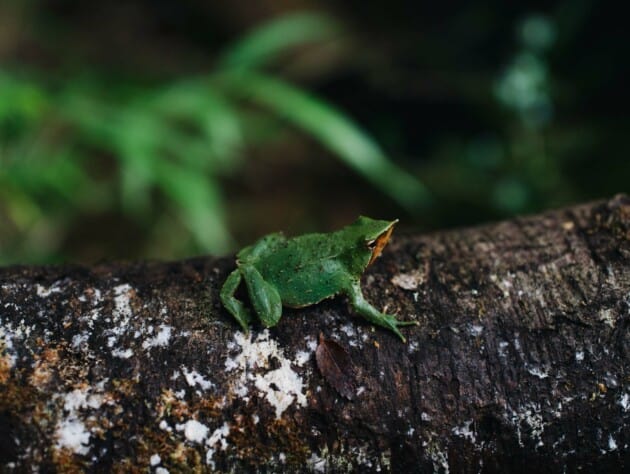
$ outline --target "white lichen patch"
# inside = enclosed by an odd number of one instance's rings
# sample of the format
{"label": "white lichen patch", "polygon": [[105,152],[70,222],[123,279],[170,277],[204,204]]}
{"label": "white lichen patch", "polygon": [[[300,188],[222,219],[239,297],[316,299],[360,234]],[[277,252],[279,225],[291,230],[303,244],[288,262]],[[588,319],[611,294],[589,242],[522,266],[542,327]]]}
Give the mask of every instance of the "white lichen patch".
{"label": "white lichen patch", "polygon": [[313,336],[309,335],[305,337],[305,340],[308,351],[315,352],[319,343],[317,341]]}
{"label": "white lichen patch", "polygon": [[175,429],[178,431],[183,431],[185,436],[188,441],[202,444],[207,437],[210,428],[196,420],[191,419],[184,423],[175,425]]}
{"label": "white lichen patch", "polygon": [[168,432],[172,432],[172,428],[168,423],[166,420],[161,420],[159,424],[159,428],[163,430]]}
{"label": "white lichen patch", "polygon": [[394,276],[391,280],[393,284],[405,290],[411,291],[417,289],[423,282],[423,276],[419,271],[415,270],[407,273],[400,273]]}
{"label": "white lichen patch", "polygon": [[114,296],[114,307],[113,311],[114,321],[115,321],[132,317],[131,298],[134,289],[128,284],[122,284],[113,288]]}
{"label": "white lichen patch", "polygon": [[530,374],[539,378],[542,379],[548,378],[549,376],[548,372],[538,367],[529,367],[531,368],[527,368],[527,370]]}
{"label": "white lichen patch", "polygon": [[374,467],[373,461],[373,456],[370,455],[368,446],[364,445],[362,446],[352,446],[349,451],[356,462],[361,466],[367,469]]}
{"label": "white lichen patch", "polygon": [[96,409],[100,408],[104,399],[102,394],[98,393],[91,393],[92,389],[89,387],[80,389],[76,389],[63,395],[64,403],[64,410],[70,413],[72,413],[82,409],[88,409],[86,408]]}
{"label": "white lichen patch", "polygon": [[326,458],[321,457],[314,452],[312,452],[310,458],[306,460],[306,463],[312,472],[316,472],[321,473],[327,472],[327,462]]}
{"label": "white lichen patch", "polygon": [[147,339],[143,341],[142,345],[143,349],[147,350],[153,347],[166,347],[170,340],[172,332],[172,327],[167,325],[161,324],[159,330],[155,336]]}
{"label": "white lichen patch", "polygon": [[302,393],[303,387],[302,379],[297,373],[293,371],[288,360],[282,363],[280,368],[269,372],[262,376],[255,379],[255,386],[260,392],[265,394],[265,399],[274,407],[276,414],[276,418],[280,418],[283,412],[295,401],[302,406],[306,406],[306,396]]}
{"label": "white lichen patch", "polygon": [[312,351],[297,351],[296,354],[295,358],[295,362],[297,366],[302,367],[309,361],[312,355]]}
{"label": "white lichen patch", "polygon": [[468,334],[474,337],[479,337],[482,333],[484,329],[482,325],[472,324],[468,326]]}
{"label": "white lichen patch", "polygon": [[[0,312],[0,354],[4,354],[3,360],[10,368],[14,367],[17,361],[18,353],[18,348],[23,347],[25,341],[30,337],[32,332],[36,329],[36,325],[27,325],[25,320],[21,319],[19,322],[13,321],[3,321],[2,316]],[[45,343],[51,335],[50,331],[46,330],[44,334]]]}
{"label": "white lichen patch", "polygon": [[215,447],[219,444],[220,449],[224,450],[228,447],[227,438],[230,432],[230,428],[227,422],[223,422],[225,423],[219,428],[217,428],[209,438],[207,444],[207,445]]}
{"label": "white lichen patch", "polygon": [[[132,316],[131,299],[135,291],[129,284],[122,284],[113,288],[114,302],[111,318],[105,319],[114,325],[104,332],[108,337],[106,346],[114,351],[119,349],[114,348],[120,337],[130,331],[130,321]],[[99,315],[98,311],[92,313],[92,319],[96,319]]]}
{"label": "white lichen patch", "polygon": [[16,291],[26,286],[27,285],[23,284],[4,282],[6,283],[4,283],[0,285],[0,289],[8,293],[11,293]]}
{"label": "white lichen patch", "polygon": [[188,385],[192,387],[199,386],[203,390],[207,390],[213,387],[215,385],[210,381],[205,378],[205,377],[194,370],[189,371],[186,367],[182,367],[182,372],[185,378]]}
{"label": "white lichen patch", "polygon": [[[150,320],[144,321],[137,327],[133,324],[134,312],[132,304],[135,297],[136,291],[130,284],[124,283],[113,287],[109,293],[114,305],[109,315],[99,307],[103,300],[101,290],[92,287],[87,293],[90,297],[92,305],[96,306],[83,315],[81,319],[90,328],[94,328],[94,322],[102,319],[108,327],[102,332],[106,337],[106,345],[112,356],[124,359],[132,357],[134,352],[132,347],[121,346],[120,342],[131,336],[135,339],[143,339],[141,345],[144,350],[148,351],[156,347],[166,347],[172,342],[173,329],[170,325],[162,324],[156,327],[150,324]],[[75,350],[89,350],[86,346],[89,339],[89,333],[85,331],[73,337],[72,345]],[[160,312],[161,317],[166,314],[166,310],[163,306]],[[133,346],[140,345],[140,341],[133,343]]]}
{"label": "white lichen patch", "polygon": [[498,275],[494,274],[490,275],[490,279],[502,292],[504,298],[508,298],[513,287],[513,283],[512,283],[511,279],[513,279],[515,275],[508,272],[507,277],[500,279]]}
{"label": "white lichen patch", "polygon": [[17,312],[21,311],[20,310],[20,308],[16,303],[12,302],[5,302],[3,305],[4,308],[8,309],[12,309]]}
{"label": "white lichen patch", "polygon": [[[13,368],[15,365],[17,357],[13,345],[14,333],[10,330],[10,326],[6,328],[0,325],[0,355],[6,366],[9,369]],[[1,319],[0,322],[1,325]]]}
{"label": "white lichen patch", "polygon": [[90,290],[91,294],[90,298],[93,305],[97,306],[101,303],[103,299],[101,290],[97,288],[94,288]]}
{"label": "white lichen patch", "polygon": [[611,434],[610,436],[609,434],[608,445],[608,449],[609,451],[613,451],[617,450],[618,446],[616,441]]}
{"label": "white lichen patch", "polygon": [[361,330],[357,327],[351,323],[347,323],[340,327],[341,332],[345,334],[348,340],[347,341],[348,345],[352,347],[356,347],[361,346],[361,342],[364,342],[367,338],[362,337]]}
{"label": "white lichen patch", "polygon": [[450,466],[448,458],[448,451],[439,447],[435,443],[431,443],[428,447],[427,451],[432,462],[433,466],[434,472],[443,472],[446,474],[450,474]]}
{"label": "white lichen patch", "polygon": [[507,416],[508,419],[516,429],[517,438],[520,446],[524,446],[522,435],[522,428],[524,424],[529,428],[530,438],[537,443],[536,446],[543,446],[542,435],[544,433],[545,425],[542,415],[540,406],[533,403],[524,406],[518,411],[512,411]]}
{"label": "white lichen patch", "polygon": [[[255,393],[265,399],[275,410],[276,418],[280,418],[286,409],[295,403],[299,406],[306,406],[307,402],[304,392],[305,387],[302,378],[292,369],[292,361],[285,357],[283,350],[279,348],[277,342],[270,337],[269,331],[265,330],[254,339],[239,332],[235,333],[234,340],[228,347],[238,353],[234,356],[225,360],[225,368],[227,372],[235,372],[232,382],[232,392],[240,397],[245,399],[250,392],[249,386],[253,385],[256,389]],[[279,367],[273,370],[269,370],[270,364],[273,359]]]}
{"label": "white lichen patch", "polygon": [[558,401],[556,405],[555,411],[554,409],[553,412],[552,411],[554,417],[559,419],[560,418],[562,417],[563,406],[563,402],[562,401]]}
{"label": "white lichen patch", "polygon": [[90,333],[86,331],[82,332],[73,336],[71,345],[72,349],[78,351],[82,349],[88,342],[89,341]]}
{"label": "white lichen patch", "polygon": [[522,347],[519,338],[519,334],[517,333],[516,332],[515,337],[513,343],[515,348],[519,353],[520,356],[524,358],[524,354],[522,352]]}
{"label": "white lichen patch", "polygon": [[498,347],[498,353],[499,357],[504,358],[506,358],[508,354],[507,353],[507,349],[510,345],[509,342],[505,341],[500,341]]}
{"label": "white lichen patch", "polygon": [[456,427],[451,430],[454,435],[462,437],[469,440],[473,445],[476,441],[476,436],[475,431],[471,427],[473,424],[473,420],[468,420],[461,426]]}
{"label": "white lichen patch", "polygon": [[132,349],[128,348],[126,349],[116,348],[111,351],[111,356],[116,357],[124,359],[128,359],[134,355],[134,353]]}
{"label": "white lichen patch", "polygon": [[63,409],[64,415],[57,423],[54,436],[56,441],[57,448],[68,449],[77,454],[84,455],[88,454],[90,447],[90,441],[91,435],[90,431],[86,426],[85,421],[90,417],[90,413],[100,408],[104,401],[104,397],[102,393],[97,393],[96,390],[102,390],[105,381],[94,387],[89,386],[76,389],[59,396],[63,399]]}
{"label": "white lichen patch", "polygon": [[352,338],[356,336],[356,332],[355,327],[351,324],[346,324],[342,326],[341,325],[340,330],[343,332],[350,338]]}
{"label": "white lichen patch", "polygon": [[54,283],[49,287],[45,287],[37,283],[35,287],[36,288],[36,292],[38,296],[44,298],[49,296],[54,293],[61,293],[63,289],[63,282],[59,281]]}
{"label": "white lichen patch", "polygon": [[616,324],[615,314],[613,310],[609,308],[605,309],[603,309],[599,312],[598,317],[598,319],[612,328],[614,328]]}
{"label": "white lichen patch", "polygon": [[68,449],[74,453],[82,455],[87,455],[90,449],[89,443],[91,435],[82,421],[76,418],[67,418],[60,421],[57,425],[55,433],[56,443],[56,447],[61,448]]}
{"label": "white lichen patch", "polygon": [[[310,457],[305,461],[309,472],[391,472],[391,451],[388,449],[380,450],[376,450],[368,444],[360,445],[349,445],[342,444],[333,454],[325,444],[319,451],[311,451]],[[285,462],[280,455],[278,456],[280,463]]]}
{"label": "white lichen patch", "polygon": [[208,446],[208,450],[206,452],[206,464],[210,466],[214,470],[216,467],[213,458],[217,448],[224,450],[228,448],[227,437],[230,432],[230,427],[226,421],[221,427],[216,429],[206,442],[206,446]]}

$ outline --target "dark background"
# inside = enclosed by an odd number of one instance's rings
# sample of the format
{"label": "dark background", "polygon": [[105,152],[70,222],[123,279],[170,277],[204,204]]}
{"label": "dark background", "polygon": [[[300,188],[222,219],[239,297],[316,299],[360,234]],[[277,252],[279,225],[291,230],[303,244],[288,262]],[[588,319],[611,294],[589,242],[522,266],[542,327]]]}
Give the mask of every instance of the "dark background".
{"label": "dark background", "polygon": [[[626,98],[629,44],[625,16],[601,2],[470,2],[260,1],[140,0],[121,2],[62,0],[6,1],[0,3],[0,263],[75,261],[90,262],[115,258],[181,258],[199,253],[227,253],[265,233],[282,229],[289,234],[340,227],[360,215],[402,219],[398,232],[414,232],[479,223],[627,192],[629,173]],[[268,87],[252,98],[248,81],[235,94],[226,58],[253,33],[283,19],[285,23],[267,57],[246,67],[298,92],[306,103],[283,91],[271,97]],[[351,165],[352,151],[338,151],[359,138],[376,144],[398,172],[370,174]],[[323,127],[340,116],[353,127]],[[244,46],[252,52],[263,40]],[[326,116],[317,115],[320,106],[326,108]]]}

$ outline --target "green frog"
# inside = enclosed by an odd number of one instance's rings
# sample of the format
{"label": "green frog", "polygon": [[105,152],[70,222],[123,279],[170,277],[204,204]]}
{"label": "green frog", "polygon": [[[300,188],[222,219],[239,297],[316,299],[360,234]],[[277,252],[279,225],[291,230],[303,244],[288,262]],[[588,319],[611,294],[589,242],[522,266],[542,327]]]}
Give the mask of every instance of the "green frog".
{"label": "green frog", "polygon": [[220,296],[224,306],[237,320],[246,333],[252,320],[251,310],[233,296],[244,279],[253,310],[265,327],[274,327],[282,316],[282,307],[301,308],[315,304],[327,298],[342,294],[347,296],[353,309],[371,323],[391,330],[405,343],[405,338],[399,330],[400,326],[416,325],[417,321],[400,321],[394,316],[380,312],[364,298],[360,284],[361,277],[365,270],[381,253],[387,243],[398,220],[377,220],[361,216],[353,223],[333,233],[314,233],[288,238],[279,233],[269,234],[238,252],[236,263],[237,267],[227,278],[221,290]]}

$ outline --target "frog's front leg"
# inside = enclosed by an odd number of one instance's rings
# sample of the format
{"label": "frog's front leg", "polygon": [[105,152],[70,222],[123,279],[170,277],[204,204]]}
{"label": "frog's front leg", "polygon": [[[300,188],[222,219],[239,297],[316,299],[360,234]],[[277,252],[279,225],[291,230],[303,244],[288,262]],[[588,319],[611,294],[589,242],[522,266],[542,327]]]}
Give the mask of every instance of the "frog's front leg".
{"label": "frog's front leg", "polygon": [[263,277],[257,269],[252,265],[238,265],[246,283],[251,303],[264,326],[269,327],[275,326],[278,322],[282,313],[282,304],[280,296],[275,287],[265,281]]}
{"label": "frog's front leg", "polygon": [[348,288],[347,293],[351,304],[354,310],[372,323],[391,330],[400,337],[403,342],[407,342],[405,338],[398,329],[399,326],[417,325],[417,321],[399,321],[394,316],[382,313],[369,303],[363,296],[359,282],[354,283]]}
{"label": "frog's front leg", "polygon": [[241,270],[238,268],[229,275],[221,289],[220,298],[225,307],[235,318],[239,323],[245,332],[248,332],[249,328],[248,326],[252,318],[249,310],[245,307],[243,303],[234,297],[234,295],[241,281]]}

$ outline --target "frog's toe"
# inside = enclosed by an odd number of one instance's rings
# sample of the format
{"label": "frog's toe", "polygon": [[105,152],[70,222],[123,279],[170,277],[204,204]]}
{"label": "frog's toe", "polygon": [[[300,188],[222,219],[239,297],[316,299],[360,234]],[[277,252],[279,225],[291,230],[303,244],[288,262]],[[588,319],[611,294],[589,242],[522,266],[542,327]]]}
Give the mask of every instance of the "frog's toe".
{"label": "frog's toe", "polygon": [[401,339],[403,343],[407,343],[406,339],[398,329],[398,327],[409,326],[417,326],[419,323],[416,321],[403,321],[399,320],[394,317],[391,317],[390,324],[390,329]]}
{"label": "frog's toe", "polygon": [[409,321],[399,321],[393,316],[387,315],[386,322],[385,326],[393,332],[406,344],[406,339],[398,329],[399,326],[405,326],[409,325]]}
{"label": "frog's toe", "polygon": [[396,334],[402,341],[404,343],[408,342],[406,340],[406,339],[398,329],[394,326],[389,329]]}
{"label": "frog's toe", "polygon": [[396,326],[415,326],[419,325],[419,322],[417,321],[403,321],[397,320],[396,322]]}

